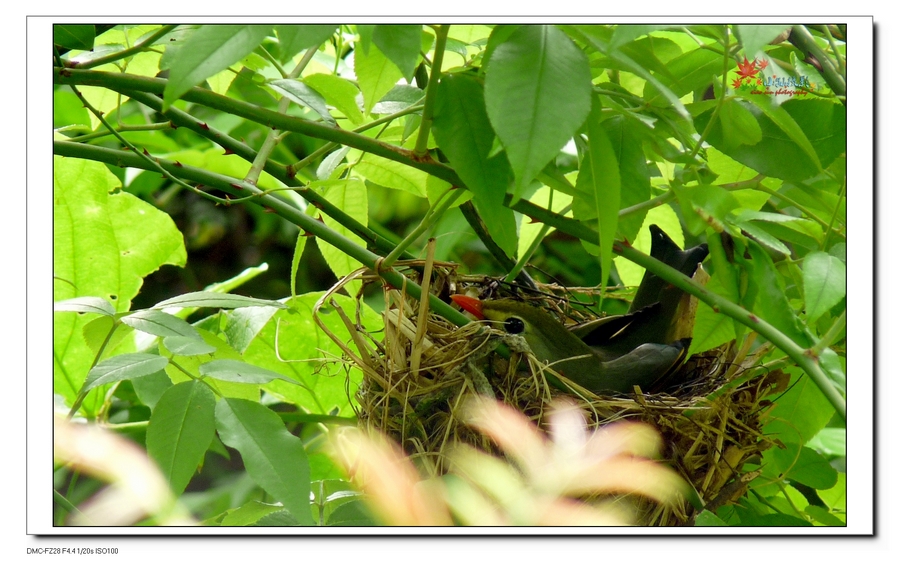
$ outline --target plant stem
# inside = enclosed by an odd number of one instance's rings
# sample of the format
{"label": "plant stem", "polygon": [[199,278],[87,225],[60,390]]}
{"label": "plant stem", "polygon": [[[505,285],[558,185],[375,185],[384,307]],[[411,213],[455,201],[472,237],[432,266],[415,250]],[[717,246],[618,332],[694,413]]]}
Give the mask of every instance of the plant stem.
{"label": "plant stem", "polygon": [[441,72],[442,61],[449,31],[449,25],[434,26],[436,36],[435,53],[431,66],[431,75],[427,85],[422,118],[414,150],[415,156],[426,156],[428,151],[427,144],[433,117],[436,93]]}
{"label": "plant stem", "polygon": [[[845,97],[846,93],[846,82],[844,78],[834,66],[833,62],[818,45],[806,27],[802,25],[794,25],[788,40],[801,50],[805,56],[808,54],[816,58],[821,65],[821,70],[822,74],[834,93],[840,97]],[[842,103],[846,104],[845,98],[841,98]]]}
{"label": "plant stem", "polygon": [[179,26],[175,25],[167,25],[162,27],[146,39],[132,47],[89,61],[75,65],[75,68],[82,69],[89,69],[119,60],[123,59],[144,50],[145,47],[150,45],[158,39],[169,33]]}

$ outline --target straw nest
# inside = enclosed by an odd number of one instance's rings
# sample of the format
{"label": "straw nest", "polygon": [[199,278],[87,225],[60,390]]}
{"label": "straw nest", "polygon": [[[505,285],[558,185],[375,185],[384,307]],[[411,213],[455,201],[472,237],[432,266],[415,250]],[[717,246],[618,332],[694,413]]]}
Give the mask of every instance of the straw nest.
{"label": "straw nest", "polygon": [[[642,526],[691,526],[698,512],[732,502],[744,493],[754,474],[741,474],[743,465],[770,446],[760,430],[768,402],[764,399],[786,386],[783,373],[761,373],[758,361],[764,353],[736,352],[732,343],[691,357],[679,370],[673,382],[679,384],[675,391],[611,396],[593,394],[557,375],[570,391],[559,391],[546,380],[552,372],[533,358],[523,341],[477,324],[459,327],[430,312],[426,303],[422,305],[400,290],[383,288],[385,300],[382,329],[364,329],[359,318],[339,311],[351,338],[352,348],[316,317],[317,322],[343,350],[349,363],[362,371],[363,379],[357,393],[359,427],[378,429],[399,443],[424,475],[433,476],[446,472],[448,450],[459,441],[489,452],[498,452],[488,439],[463,424],[460,416],[464,400],[472,394],[487,395],[519,409],[540,427],[544,426],[544,411],[554,397],[567,396],[583,408],[592,427],[622,420],[639,420],[655,426],[662,436],[664,445],[663,459],[692,486],[696,494],[675,507],[639,501]],[[410,280],[432,282],[424,287],[443,299],[472,285],[493,285],[488,278],[458,275],[455,264],[417,261],[396,264]],[[559,312],[561,322],[580,322],[591,317],[569,307],[568,299],[558,295],[559,289],[546,285],[547,295],[540,296],[541,306]],[[341,280],[316,306],[329,305],[332,294],[341,292],[350,280],[363,281],[357,300],[369,284],[381,286],[383,282],[371,271],[361,269]],[[506,343],[512,353],[508,360],[493,352],[500,343]]]}

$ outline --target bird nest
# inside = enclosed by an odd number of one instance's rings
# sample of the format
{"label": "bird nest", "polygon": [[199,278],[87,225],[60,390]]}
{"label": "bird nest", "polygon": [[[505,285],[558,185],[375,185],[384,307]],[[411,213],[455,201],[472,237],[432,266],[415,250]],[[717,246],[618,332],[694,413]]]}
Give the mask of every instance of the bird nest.
{"label": "bird nest", "polygon": [[[771,445],[761,431],[768,396],[786,387],[786,376],[777,371],[766,375],[757,362],[766,353],[735,352],[733,343],[691,357],[678,371],[676,390],[650,394],[636,389],[633,394],[599,395],[582,388],[537,362],[522,339],[478,324],[457,326],[430,312],[427,304],[413,300],[404,290],[390,289],[371,271],[359,270],[339,282],[319,303],[341,309],[329,299],[355,280],[363,282],[357,295],[358,305],[367,286],[378,285],[384,292],[383,329],[370,329],[341,311],[353,348],[316,319],[364,376],[356,394],[360,428],[379,430],[399,443],[425,477],[435,477],[448,471],[450,449],[461,442],[496,455],[498,450],[486,436],[464,424],[463,403],[473,394],[491,397],[518,409],[540,428],[546,426],[545,413],[554,397],[567,396],[583,409],[591,427],[627,420],[649,423],[661,433],[664,446],[662,458],[693,487],[693,494],[676,506],[638,500],[641,526],[691,526],[698,512],[732,502],[742,495],[755,474],[742,472],[745,464]],[[459,275],[453,263],[411,261],[395,265],[411,280],[432,282],[424,287],[449,302],[449,295],[472,285],[489,285],[489,278]],[[558,312],[562,321],[581,322],[590,316],[569,308],[569,297],[560,296],[557,289],[546,285],[547,294],[540,296],[542,307]],[[508,359],[494,352],[501,343],[507,345]]]}

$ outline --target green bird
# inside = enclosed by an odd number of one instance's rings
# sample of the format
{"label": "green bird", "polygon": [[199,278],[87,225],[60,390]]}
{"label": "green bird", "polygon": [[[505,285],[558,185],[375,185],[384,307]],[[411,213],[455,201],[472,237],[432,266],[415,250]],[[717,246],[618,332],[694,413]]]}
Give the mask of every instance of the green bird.
{"label": "green bird", "polygon": [[[585,388],[596,393],[631,393],[635,385],[648,392],[662,382],[683,362],[691,339],[691,322],[684,323],[681,318],[691,297],[648,271],[643,278],[629,312],[624,315],[606,317],[568,328],[544,310],[512,299],[490,300],[483,301],[463,295],[450,296],[456,303],[480,319],[492,321],[499,328],[510,334],[522,335],[537,358],[548,363],[550,367]],[[705,243],[684,252],[655,224],[650,227],[652,239],[651,255],[691,277],[707,254]]]}

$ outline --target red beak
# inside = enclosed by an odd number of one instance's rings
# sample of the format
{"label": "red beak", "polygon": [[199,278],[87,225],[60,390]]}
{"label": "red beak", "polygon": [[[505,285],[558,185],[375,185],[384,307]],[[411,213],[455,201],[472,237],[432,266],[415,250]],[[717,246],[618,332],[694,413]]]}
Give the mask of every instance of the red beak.
{"label": "red beak", "polygon": [[482,309],[482,302],[475,298],[464,295],[455,294],[450,296],[452,300],[465,310],[481,320],[485,319]]}

